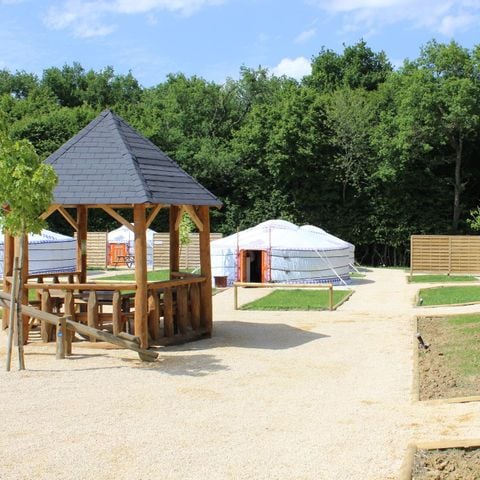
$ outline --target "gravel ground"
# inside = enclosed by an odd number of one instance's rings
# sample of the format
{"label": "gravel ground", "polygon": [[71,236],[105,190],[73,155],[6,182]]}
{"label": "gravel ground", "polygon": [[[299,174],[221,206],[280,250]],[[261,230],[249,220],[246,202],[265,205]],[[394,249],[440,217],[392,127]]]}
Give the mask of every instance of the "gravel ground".
{"label": "gravel ground", "polygon": [[[379,269],[370,271],[365,279],[357,279],[356,292],[337,312],[271,312],[233,311],[233,293],[230,289],[214,296],[215,333],[211,339],[165,350],[156,364],[141,363],[132,352],[74,346],[74,357],[56,362],[53,346],[29,345],[26,349],[27,372],[4,372],[5,334],[0,337],[0,479],[113,479],[117,480],[158,479],[246,479],[385,480],[397,478],[409,442],[480,437],[480,410],[477,404],[416,403],[413,391],[414,314],[421,310],[412,306],[414,293],[420,286],[406,284],[404,271]],[[269,291],[249,289],[240,291],[241,304]]]}

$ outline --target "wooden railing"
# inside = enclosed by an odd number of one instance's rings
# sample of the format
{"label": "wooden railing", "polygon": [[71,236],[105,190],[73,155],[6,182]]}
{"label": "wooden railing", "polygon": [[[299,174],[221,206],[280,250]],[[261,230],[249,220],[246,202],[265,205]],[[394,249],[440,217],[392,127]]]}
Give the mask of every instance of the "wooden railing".
{"label": "wooden railing", "polygon": [[[186,273],[172,272],[172,280],[155,282],[149,282],[148,287],[148,321],[149,333],[154,342],[158,342],[163,336],[167,339],[187,339],[206,333],[206,326],[202,324],[201,307],[202,289],[206,282],[206,277]],[[168,344],[169,340],[161,343]]]}
{"label": "wooden railing", "polygon": [[[59,315],[68,315],[74,320],[95,329],[109,328],[115,336],[123,332],[135,334],[134,329],[135,283],[64,283],[55,280],[51,283],[27,283],[25,287],[39,292],[37,301],[31,302],[38,304],[42,311]],[[172,272],[172,280],[148,282],[148,331],[153,344],[165,344],[182,342],[209,332],[202,323],[201,313],[202,291],[206,284],[206,277],[180,272]],[[41,329],[41,336],[44,341],[54,340],[54,330],[50,323],[42,322]],[[95,337],[90,337],[90,341],[95,341]]]}
{"label": "wooden railing", "polygon": [[61,279],[66,279],[68,283],[79,283],[80,281],[81,272],[76,271],[74,272],[50,273],[38,274],[34,274],[28,275],[28,281],[37,280],[37,283],[45,283],[45,279],[51,279],[51,283],[61,283]]}
{"label": "wooden railing", "polygon": [[[115,336],[109,333],[83,325],[73,320],[69,315],[59,316],[39,310],[31,306],[21,305],[21,313],[39,320],[43,323],[50,325],[52,329],[56,329],[56,358],[61,360],[72,353],[72,342],[73,332],[77,332],[81,334],[125,348],[131,349],[139,354],[141,360],[146,361],[153,361],[158,357],[158,353],[140,348],[139,343],[139,339],[132,336],[126,335]],[[11,308],[11,295],[0,291],[0,306],[7,308]]]}

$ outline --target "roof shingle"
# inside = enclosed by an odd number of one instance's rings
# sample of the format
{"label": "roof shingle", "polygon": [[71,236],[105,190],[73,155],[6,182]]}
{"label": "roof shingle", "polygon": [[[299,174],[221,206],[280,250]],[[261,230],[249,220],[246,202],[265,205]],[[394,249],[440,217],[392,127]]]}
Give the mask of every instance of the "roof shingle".
{"label": "roof shingle", "polygon": [[48,157],[46,162],[52,165],[57,174],[59,181],[54,193],[55,203],[65,205],[92,204],[101,198],[101,203],[114,205],[146,203],[159,204],[177,204],[221,206],[221,202],[210,192],[178,166],[175,162],[150,141],[142,136],[122,119],[110,110],[105,110],[76,135]]}

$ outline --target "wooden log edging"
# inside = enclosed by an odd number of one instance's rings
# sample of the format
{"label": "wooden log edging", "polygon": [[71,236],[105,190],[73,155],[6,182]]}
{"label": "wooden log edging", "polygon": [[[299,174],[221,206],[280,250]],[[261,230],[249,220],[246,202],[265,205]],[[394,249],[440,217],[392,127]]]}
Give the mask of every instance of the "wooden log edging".
{"label": "wooden log edging", "polygon": [[[70,316],[59,317],[51,313],[47,313],[30,306],[22,305],[21,307],[22,313],[46,323],[57,326],[59,322],[65,320],[65,324],[68,329],[72,329],[83,335],[93,337],[98,340],[103,341],[128,349],[132,350],[138,353],[141,360],[146,361],[152,361],[157,360],[159,353],[141,348],[137,343],[85,325],[79,323],[72,320]],[[0,292],[0,306],[10,308],[11,304],[11,296],[3,292]],[[67,335],[61,335],[61,341],[64,342]],[[57,352],[64,347],[57,346]],[[58,335],[57,340],[58,343]]]}
{"label": "wooden log edging", "polygon": [[444,440],[432,442],[413,442],[408,445],[405,458],[399,473],[399,480],[412,480],[414,461],[415,456],[418,450],[436,450],[459,449],[480,448],[480,439],[457,439],[453,440]]}
{"label": "wooden log edging", "polygon": [[[265,283],[243,282],[233,282],[234,292],[234,309],[238,311],[238,287],[268,288],[299,288],[297,289],[315,288],[319,289],[324,288],[329,288],[329,310],[331,311],[340,306],[342,302],[336,305],[333,304],[333,284],[302,284],[280,283]],[[351,294],[345,300],[345,301],[350,298]]]}

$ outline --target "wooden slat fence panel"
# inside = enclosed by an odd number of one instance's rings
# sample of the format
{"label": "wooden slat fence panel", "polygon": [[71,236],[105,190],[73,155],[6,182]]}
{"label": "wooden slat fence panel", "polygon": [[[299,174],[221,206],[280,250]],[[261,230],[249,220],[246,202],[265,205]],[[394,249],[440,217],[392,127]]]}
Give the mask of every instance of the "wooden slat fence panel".
{"label": "wooden slat fence panel", "polygon": [[99,267],[106,268],[107,264],[107,232],[87,232],[87,267]]}
{"label": "wooden slat fence panel", "polygon": [[[191,241],[189,245],[181,246],[180,261],[180,269],[182,270],[196,268],[200,266],[200,258],[199,237],[199,233],[191,233]],[[169,233],[154,233],[154,246],[153,257],[154,269],[169,269]],[[211,240],[222,238],[222,234],[218,233],[210,233]]]}
{"label": "wooden slat fence panel", "polygon": [[480,274],[480,236],[458,236],[424,235],[413,235],[411,238],[411,273],[417,272],[448,273],[461,273]]}

